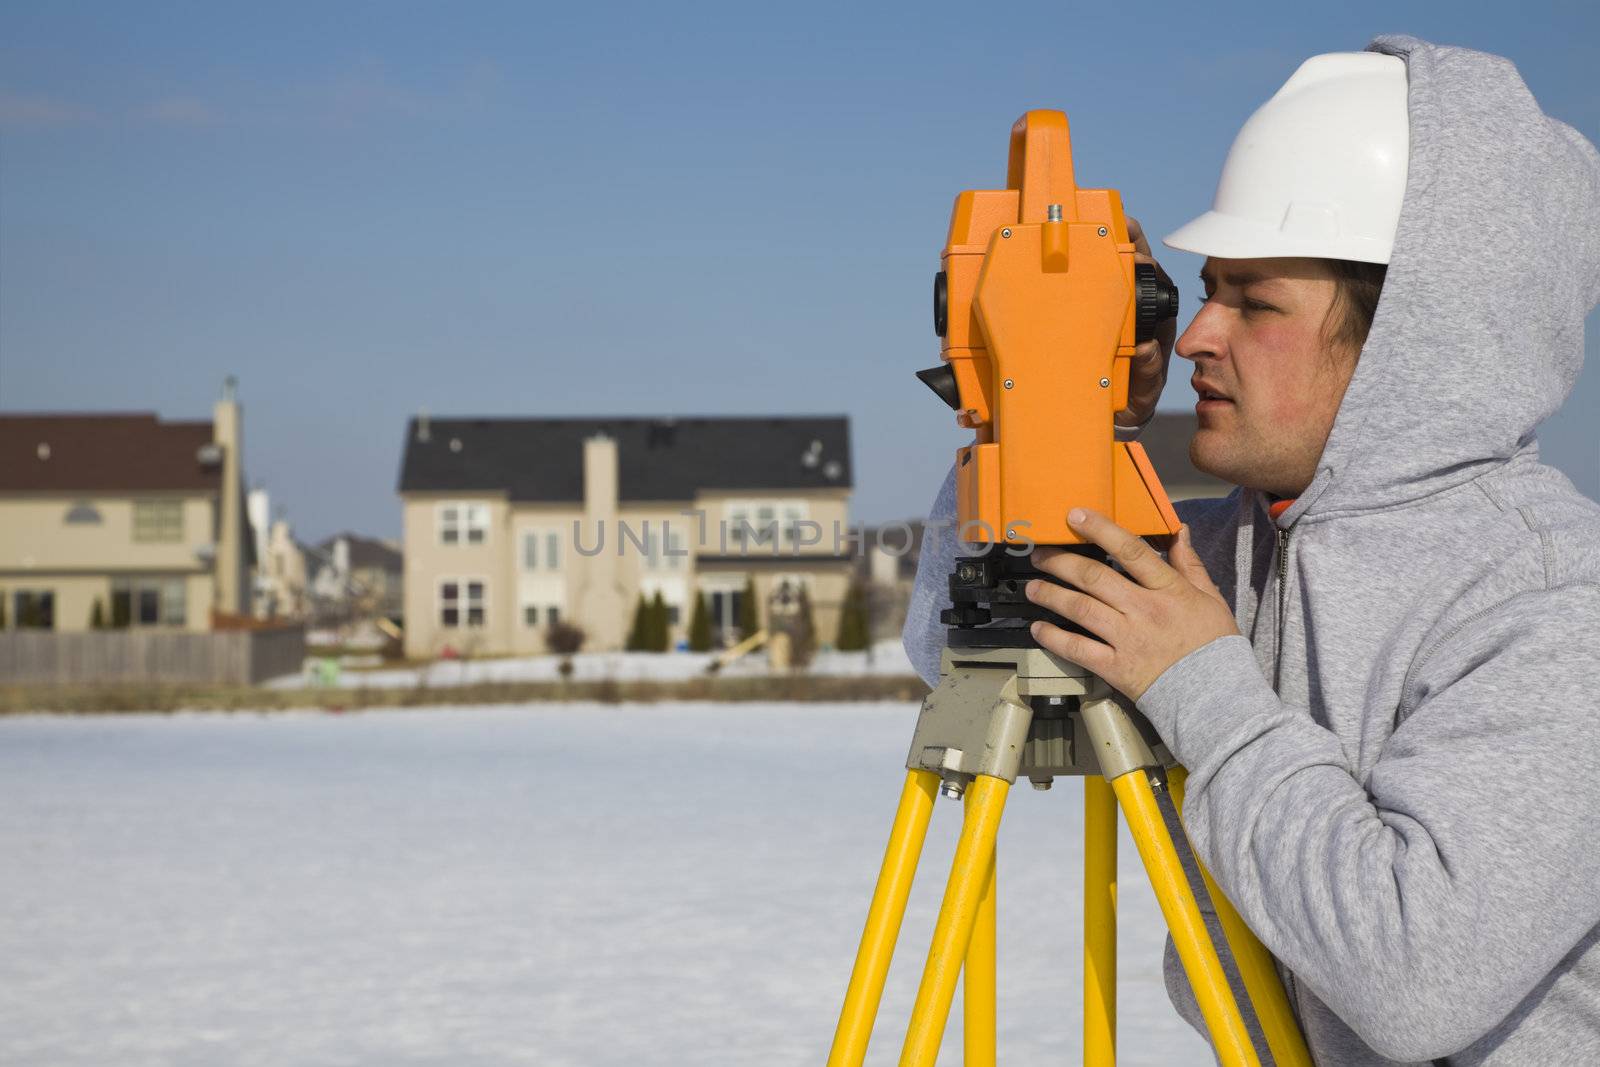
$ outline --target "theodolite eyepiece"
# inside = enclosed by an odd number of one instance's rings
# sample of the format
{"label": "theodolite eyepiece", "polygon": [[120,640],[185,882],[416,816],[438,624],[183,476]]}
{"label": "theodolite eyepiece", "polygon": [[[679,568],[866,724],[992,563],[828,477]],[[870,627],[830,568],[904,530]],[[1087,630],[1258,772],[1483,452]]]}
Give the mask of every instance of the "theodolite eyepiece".
{"label": "theodolite eyepiece", "polygon": [[1179,292],[1173,283],[1160,281],[1153,265],[1140,263],[1134,267],[1136,295],[1136,344],[1154,339],[1156,328],[1161,322],[1176,318],[1178,312]]}

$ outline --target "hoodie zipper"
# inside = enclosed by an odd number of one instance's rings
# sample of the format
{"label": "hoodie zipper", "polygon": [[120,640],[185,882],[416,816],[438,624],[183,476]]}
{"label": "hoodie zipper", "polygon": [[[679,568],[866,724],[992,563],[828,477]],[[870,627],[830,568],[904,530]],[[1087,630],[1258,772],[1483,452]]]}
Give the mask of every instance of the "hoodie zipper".
{"label": "hoodie zipper", "polygon": [[1278,529],[1277,534],[1277,628],[1274,652],[1274,691],[1279,690],[1281,679],[1282,650],[1286,627],[1286,586],[1288,570],[1287,553],[1291,529]]}
{"label": "hoodie zipper", "polygon": [[[1277,528],[1277,604],[1276,635],[1274,651],[1274,676],[1273,687],[1275,692],[1280,689],[1283,644],[1286,631],[1287,582],[1288,570],[1287,552],[1293,527],[1289,529]],[[1283,970],[1287,983],[1287,991],[1291,1009],[1298,1023],[1300,1017],[1300,1009],[1296,977],[1286,966]]]}

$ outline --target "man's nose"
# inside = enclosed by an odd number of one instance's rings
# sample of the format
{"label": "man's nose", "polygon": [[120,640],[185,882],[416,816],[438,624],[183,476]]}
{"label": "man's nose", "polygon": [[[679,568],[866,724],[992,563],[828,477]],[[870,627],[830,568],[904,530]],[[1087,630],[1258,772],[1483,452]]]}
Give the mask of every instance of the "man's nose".
{"label": "man's nose", "polygon": [[1220,339],[1211,313],[1213,309],[1208,305],[1203,305],[1174,345],[1174,352],[1181,357],[1193,361],[1216,357],[1220,346]]}

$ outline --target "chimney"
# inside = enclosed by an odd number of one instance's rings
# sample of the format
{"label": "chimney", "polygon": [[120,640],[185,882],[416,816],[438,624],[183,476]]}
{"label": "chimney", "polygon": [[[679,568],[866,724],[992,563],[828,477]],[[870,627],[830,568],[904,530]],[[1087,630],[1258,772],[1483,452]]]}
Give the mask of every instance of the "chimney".
{"label": "chimney", "polygon": [[603,550],[581,559],[576,604],[581,605],[578,623],[591,635],[592,647],[604,650],[621,648],[630,605],[619,579],[618,536],[619,459],[616,439],[598,433],[583,440],[583,478],[584,494],[581,545],[592,546],[604,541]]}
{"label": "chimney", "polygon": [[244,537],[246,522],[242,476],[242,410],[236,399],[237,379],[230,375],[224,381],[222,396],[213,407],[213,441],[222,451],[222,475],[217,504],[216,545],[213,567],[215,591],[212,610],[227,614],[243,614],[246,583]]}
{"label": "chimney", "polygon": [[616,439],[600,434],[585,439],[583,456],[585,517],[591,520],[601,518],[614,521],[618,500],[618,453]]}
{"label": "chimney", "polygon": [[419,410],[416,419],[416,442],[421,443],[428,443],[431,439],[431,430],[428,412],[425,408]]}

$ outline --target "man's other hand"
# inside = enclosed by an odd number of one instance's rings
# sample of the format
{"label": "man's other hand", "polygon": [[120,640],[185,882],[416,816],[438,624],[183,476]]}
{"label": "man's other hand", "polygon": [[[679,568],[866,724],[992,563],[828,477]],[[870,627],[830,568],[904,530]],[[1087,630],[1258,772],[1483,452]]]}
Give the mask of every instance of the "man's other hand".
{"label": "man's other hand", "polygon": [[[1138,344],[1131,364],[1128,407],[1114,416],[1115,425],[1129,427],[1142,425],[1153,413],[1166,381],[1169,360],[1176,336],[1176,318],[1158,322],[1155,339]],[[1159,280],[1170,284],[1171,280],[1163,268],[1153,257],[1149,243],[1139,221],[1129,215],[1126,220],[1130,237],[1136,246],[1135,262],[1154,265]]]}

